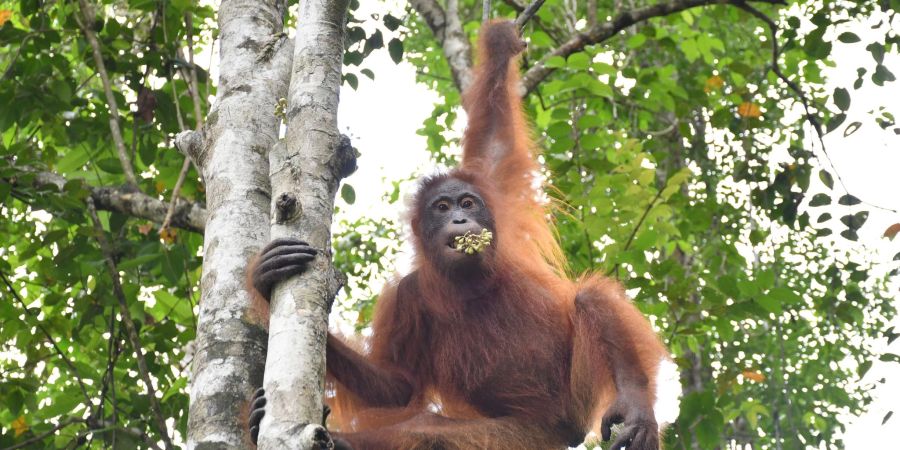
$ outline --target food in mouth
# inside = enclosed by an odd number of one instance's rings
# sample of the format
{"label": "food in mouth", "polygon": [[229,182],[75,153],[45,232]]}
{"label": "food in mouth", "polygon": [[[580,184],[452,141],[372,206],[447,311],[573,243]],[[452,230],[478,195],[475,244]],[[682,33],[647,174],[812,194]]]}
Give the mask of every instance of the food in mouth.
{"label": "food in mouth", "polygon": [[464,235],[454,237],[450,245],[451,247],[460,252],[465,253],[470,255],[482,252],[486,247],[490,246],[493,237],[492,232],[486,229],[482,229],[480,233],[476,234],[468,230]]}

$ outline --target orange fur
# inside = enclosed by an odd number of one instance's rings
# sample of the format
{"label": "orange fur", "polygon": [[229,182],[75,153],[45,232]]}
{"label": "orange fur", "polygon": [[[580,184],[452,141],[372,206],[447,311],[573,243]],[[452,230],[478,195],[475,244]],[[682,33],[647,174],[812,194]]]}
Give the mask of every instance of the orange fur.
{"label": "orange fur", "polygon": [[474,84],[463,97],[469,120],[460,167],[449,174],[426,179],[420,191],[452,177],[474,185],[495,219],[495,240],[484,262],[488,281],[475,297],[441,271],[421,240],[423,198],[415,198],[411,222],[417,250],[413,273],[386,287],[377,304],[367,351],[357,352],[335,341],[329,341],[329,401],[334,411],[336,436],[350,443],[357,450],[420,449],[561,449],[598,427],[602,414],[625,385],[640,405],[653,405],[657,364],[668,354],[648,323],[626,297],[620,284],[598,274],[570,280],[547,208],[535,183],[539,168],[519,97],[516,55],[524,48],[512,23],[495,20],[482,29]]}

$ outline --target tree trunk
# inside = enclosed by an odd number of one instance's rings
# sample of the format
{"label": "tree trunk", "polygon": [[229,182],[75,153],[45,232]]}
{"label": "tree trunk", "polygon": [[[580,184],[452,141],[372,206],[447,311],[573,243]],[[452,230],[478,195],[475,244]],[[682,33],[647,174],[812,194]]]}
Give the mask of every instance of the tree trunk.
{"label": "tree trunk", "polygon": [[307,0],[300,4],[286,119],[287,134],[284,142],[273,149],[270,155],[270,174],[274,193],[272,237],[298,237],[321,251],[305,273],[277,285],[271,295],[269,353],[266,363],[264,384],[268,401],[259,436],[259,449],[309,448],[324,437],[322,428],[314,425],[321,421],[325,366],[325,346],[330,305],[338,287],[331,259],[330,231],[336,191],[345,168],[356,163],[349,145],[342,145],[337,126],[337,110],[342,68],[344,23],[348,4],[347,0]]}
{"label": "tree trunk", "polygon": [[283,2],[276,0],[223,0],[218,13],[220,32],[220,74],[217,97],[207,119],[204,138],[193,131],[178,135],[177,146],[192,157],[205,178],[208,218],[205,229],[200,309],[191,382],[188,433],[188,449],[222,449],[245,448],[250,444],[246,423],[246,404],[251,394],[261,383],[266,351],[266,334],[263,315],[254,313],[244,281],[247,261],[269,240],[268,210],[271,197],[266,154],[278,138],[279,119],[273,114],[277,99],[286,96],[292,47],[283,33]]}

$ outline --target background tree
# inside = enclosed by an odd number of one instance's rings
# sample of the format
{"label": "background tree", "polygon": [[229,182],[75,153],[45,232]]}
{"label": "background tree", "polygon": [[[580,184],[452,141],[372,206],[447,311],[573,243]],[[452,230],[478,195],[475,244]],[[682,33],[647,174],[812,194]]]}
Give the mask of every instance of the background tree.
{"label": "background tree", "polygon": [[[869,388],[858,381],[876,359],[897,360],[897,355],[873,353],[872,339],[897,337],[888,324],[895,311],[887,292],[898,265],[858,251],[853,244],[870,213],[889,214],[850,193],[830,163],[823,133],[851,134],[864,125],[881,127],[889,135],[900,132],[889,109],[874,110],[867,122],[846,120],[856,89],[895,81],[884,59],[897,51],[897,2],[690,0],[547,0],[526,27],[524,98],[539,134],[550,198],[558,204],[557,224],[574,273],[596,268],[622,279],[670,345],[681,370],[684,395],[680,417],[666,437],[671,448],[713,448],[727,442],[766,447],[838,446],[839,413],[858,414],[869,400]],[[0,106],[0,161],[0,325],[0,448],[175,447],[187,442],[236,447],[247,445],[240,412],[262,377],[266,333],[242,286],[246,261],[269,239],[269,187],[265,154],[278,138],[278,99],[287,98],[293,42],[280,34],[299,19],[279,1],[225,1],[217,8],[181,1],[58,2],[27,0],[0,6]],[[375,77],[365,58],[380,49],[417,67],[419,80],[443,97],[420,131],[436,161],[452,164],[461,90],[469,81],[470,46],[483,17],[481,0],[411,0],[404,13],[361,15],[352,1],[346,27],[343,82],[355,89],[361,76]],[[339,223],[335,228],[335,266],[350,277],[345,289],[364,301],[340,303],[367,324],[377,280],[396,251],[398,225],[377,217]],[[825,91],[823,71],[832,65],[835,40],[872,55],[854,84]],[[215,44],[220,50],[219,80],[211,80],[196,53]],[[183,140],[199,171],[174,149],[175,134],[203,126],[202,141]],[[491,1],[491,17],[514,17],[526,7],[525,0]],[[845,25],[868,20],[882,24],[861,34]],[[353,203],[353,188],[341,188],[343,201]],[[378,159],[384,150],[362,148],[362,153]],[[385,196],[396,203],[398,189]],[[884,232],[892,239],[900,225]]]}

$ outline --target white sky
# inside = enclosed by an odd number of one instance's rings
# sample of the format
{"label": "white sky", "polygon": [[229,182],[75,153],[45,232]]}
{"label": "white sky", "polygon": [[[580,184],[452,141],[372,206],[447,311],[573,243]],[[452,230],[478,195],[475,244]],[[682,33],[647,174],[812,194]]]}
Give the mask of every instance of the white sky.
{"label": "white sky", "polygon": [[[359,159],[359,170],[346,181],[356,188],[357,202],[343,212],[342,217],[351,218],[359,215],[396,216],[398,212],[385,207],[381,196],[391,188],[387,181],[428,172],[431,167],[424,137],[415,134],[439,99],[435,94],[414,81],[415,69],[406,62],[396,66],[382,50],[373,54],[365,63],[376,75],[374,82],[361,75],[357,92],[345,85],[342,90],[339,117],[340,131],[350,135],[363,156]],[[829,86],[849,88],[852,99],[851,110],[845,125],[857,120],[865,124],[860,130],[844,139],[842,129],[825,137],[829,154],[851,193],[863,200],[900,211],[900,178],[896,175],[900,167],[900,138],[891,131],[879,129],[867,112],[888,102],[889,96],[897,94],[898,83],[880,89],[869,84],[859,91],[853,91],[851,86],[856,77],[856,67],[868,66],[870,75],[875,66],[869,54],[858,45],[845,45],[835,42],[835,58],[839,66],[829,74]],[[883,427],[880,421],[889,410],[900,408],[900,365],[876,362],[863,381],[869,384],[884,377],[888,381],[873,391],[875,400],[861,417],[847,417],[846,448],[853,450],[883,446],[885,442],[900,442],[900,411]],[[866,224],[860,232],[860,242],[852,248],[874,255],[881,261],[889,261],[900,247],[881,238],[884,228],[900,220],[900,215],[872,209]],[[900,58],[888,55],[885,63],[900,77]],[[868,27],[856,26],[851,29],[864,38]],[[900,354],[900,338],[888,350]],[[835,218],[846,212],[842,209],[831,212]],[[900,118],[900,110],[894,103],[892,112]],[[819,208],[810,214],[815,219],[819,212],[828,209]],[[849,243],[838,238],[835,245],[843,246]],[[895,304],[900,308],[896,292],[892,292]],[[894,321],[900,331],[900,320]],[[876,344],[884,348],[884,342]]]}

